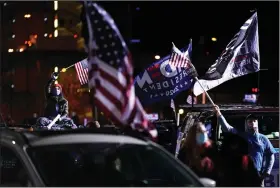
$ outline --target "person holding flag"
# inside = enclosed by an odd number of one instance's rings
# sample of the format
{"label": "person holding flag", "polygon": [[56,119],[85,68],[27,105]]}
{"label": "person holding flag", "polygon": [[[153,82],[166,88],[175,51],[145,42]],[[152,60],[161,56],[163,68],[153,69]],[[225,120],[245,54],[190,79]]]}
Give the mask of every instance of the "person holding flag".
{"label": "person holding flag", "polygon": [[54,121],[55,126],[53,128],[57,127],[55,128],[61,127],[58,125],[61,125],[65,127],[74,128],[78,128],[70,118],[68,118],[68,108],[69,110],[68,102],[63,95],[62,90],[62,86],[59,84],[54,82],[58,79],[58,77],[59,73],[55,72],[54,72],[51,77],[51,78],[48,82],[45,89],[45,96],[47,100],[47,103],[45,109],[44,116],[46,117],[41,117],[37,119],[36,126],[39,127],[46,127]]}

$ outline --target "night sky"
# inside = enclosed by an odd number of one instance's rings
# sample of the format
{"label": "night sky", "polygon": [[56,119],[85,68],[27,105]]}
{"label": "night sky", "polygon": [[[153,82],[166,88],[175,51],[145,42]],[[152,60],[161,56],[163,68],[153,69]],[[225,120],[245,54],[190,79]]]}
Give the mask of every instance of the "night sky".
{"label": "night sky", "polygon": [[[188,44],[189,38],[193,39],[194,50],[195,49],[201,35],[205,37],[204,50],[212,53],[215,60],[243,24],[253,14],[249,11],[257,8],[258,16],[261,60],[265,60],[266,56],[273,56],[273,61],[263,62],[262,66],[267,67],[278,67],[278,55],[279,49],[278,45],[279,37],[279,2],[275,1],[249,1],[219,2],[221,1],[211,2],[194,1],[160,2],[142,2],[130,2],[130,6],[132,18],[127,14],[128,6],[128,2],[101,2],[104,8],[112,15],[125,39],[131,38],[141,39],[140,50],[149,53],[159,54],[163,56],[169,53],[171,49],[171,42],[174,42],[180,49]],[[214,45],[211,39],[213,36],[218,39]],[[138,6],[141,10],[136,10]],[[143,65],[134,65],[137,67]]]}
{"label": "night sky", "polygon": [[[162,58],[171,52],[172,42],[179,48],[187,46],[190,38],[193,38],[193,51],[192,60],[194,65],[198,70],[199,75],[203,76],[206,71],[215,61],[246,20],[250,18],[253,13],[249,11],[257,8],[258,16],[259,36],[261,69],[268,69],[268,71],[261,71],[261,74],[252,74],[231,80],[211,90],[210,93],[220,92],[227,93],[240,92],[240,101],[245,92],[250,92],[250,88],[260,86],[262,96],[267,99],[271,99],[272,104],[278,103],[279,81],[279,2],[275,1],[241,1],[223,2],[181,1],[173,2],[168,2],[129,2],[116,2],[100,2],[101,5],[111,14],[118,26],[122,34],[127,41],[131,38],[141,39],[141,44],[133,44],[129,46],[134,57],[135,75],[141,72],[150,64],[155,62],[154,55],[159,54]],[[151,57],[143,62],[140,56],[144,54]],[[202,35],[205,40],[203,45],[199,44],[199,40]],[[183,97],[177,96],[178,100],[186,98],[186,94],[182,94]],[[217,37],[217,42],[212,42],[210,37]],[[129,15],[127,11],[129,7],[131,11]],[[258,84],[258,76],[260,76],[260,81]],[[210,55],[205,55],[207,51]]]}

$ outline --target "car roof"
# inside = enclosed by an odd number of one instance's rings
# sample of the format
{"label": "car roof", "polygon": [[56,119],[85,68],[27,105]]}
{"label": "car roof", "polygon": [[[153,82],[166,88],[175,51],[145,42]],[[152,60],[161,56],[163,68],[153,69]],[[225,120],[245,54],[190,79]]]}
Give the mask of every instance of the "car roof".
{"label": "car roof", "polygon": [[71,144],[90,143],[111,143],[124,144],[143,145],[147,145],[147,142],[131,137],[122,135],[116,135],[96,134],[88,134],[76,133],[78,134],[73,134],[57,135],[49,136],[34,140],[33,140],[29,143],[32,147],[41,146],[55,145],[66,144]]}
{"label": "car roof", "polygon": [[144,140],[125,135],[120,134],[110,127],[111,128],[95,129],[83,129],[56,131],[41,130],[29,131],[25,130],[17,131],[5,128],[0,129],[2,139],[11,140],[16,142],[21,145],[27,144],[31,146],[41,146],[59,144],[63,144],[94,143],[116,143],[123,144],[121,143],[141,145],[146,145],[149,143]]}
{"label": "car roof", "polygon": [[[222,112],[231,113],[246,112],[250,113],[254,112],[267,113],[279,113],[279,107],[267,106],[252,105],[236,104],[218,104],[219,107]],[[199,111],[197,112],[204,111],[213,111],[213,106],[210,104],[198,104],[194,105],[179,105],[179,107],[193,111]]]}

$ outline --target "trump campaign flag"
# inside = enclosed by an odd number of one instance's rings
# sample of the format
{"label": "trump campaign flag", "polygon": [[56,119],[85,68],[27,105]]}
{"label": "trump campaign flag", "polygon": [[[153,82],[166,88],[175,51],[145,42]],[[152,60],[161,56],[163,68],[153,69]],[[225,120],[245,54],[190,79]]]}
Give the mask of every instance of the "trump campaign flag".
{"label": "trump campaign flag", "polygon": [[85,2],[84,4],[89,37],[88,44],[89,57],[88,60],[89,71],[88,82],[89,86],[93,91],[94,102],[103,113],[117,124],[128,125],[141,132],[147,132],[153,138],[157,138],[157,132],[154,126],[148,122],[145,112],[135,93],[133,82],[133,67],[131,61],[130,53],[114,21],[106,11],[94,2]]}
{"label": "trump campaign flag", "polygon": [[[251,73],[256,72],[260,70],[259,42],[258,29],[258,22],[257,13],[254,13],[242,26],[239,31],[229,43],[218,59],[216,61],[208,70],[205,75],[204,78],[199,80],[203,87],[206,91],[211,89],[225,82],[234,78],[239,77]],[[194,83],[193,92],[196,97],[204,92],[198,82]]]}
{"label": "trump campaign flag", "polygon": [[[192,68],[190,67],[176,67],[170,64],[171,56],[177,53],[177,57],[181,57],[183,53],[173,45],[172,54],[165,57],[149,66],[145,71],[137,76],[134,81],[136,93],[140,100],[142,104],[146,104],[145,105],[164,100],[170,100],[174,98],[179,93],[192,87],[194,82],[191,74]],[[187,49],[182,49],[187,51],[188,54],[191,54],[192,44],[190,43]]]}

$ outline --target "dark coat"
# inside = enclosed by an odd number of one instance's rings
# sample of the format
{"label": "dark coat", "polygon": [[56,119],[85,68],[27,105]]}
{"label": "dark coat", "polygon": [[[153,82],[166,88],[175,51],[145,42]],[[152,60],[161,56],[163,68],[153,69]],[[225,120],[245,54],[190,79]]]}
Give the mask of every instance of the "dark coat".
{"label": "dark coat", "polygon": [[[44,116],[48,118],[52,119],[56,117],[56,115],[60,114],[62,119],[66,117],[67,117],[69,109],[68,102],[63,96],[62,93],[58,96],[53,96],[51,92],[52,86],[55,80],[53,79],[52,79],[48,81],[48,82],[45,89],[45,95],[47,102],[45,109],[45,111]],[[56,112],[56,106],[58,103],[58,112]]]}

